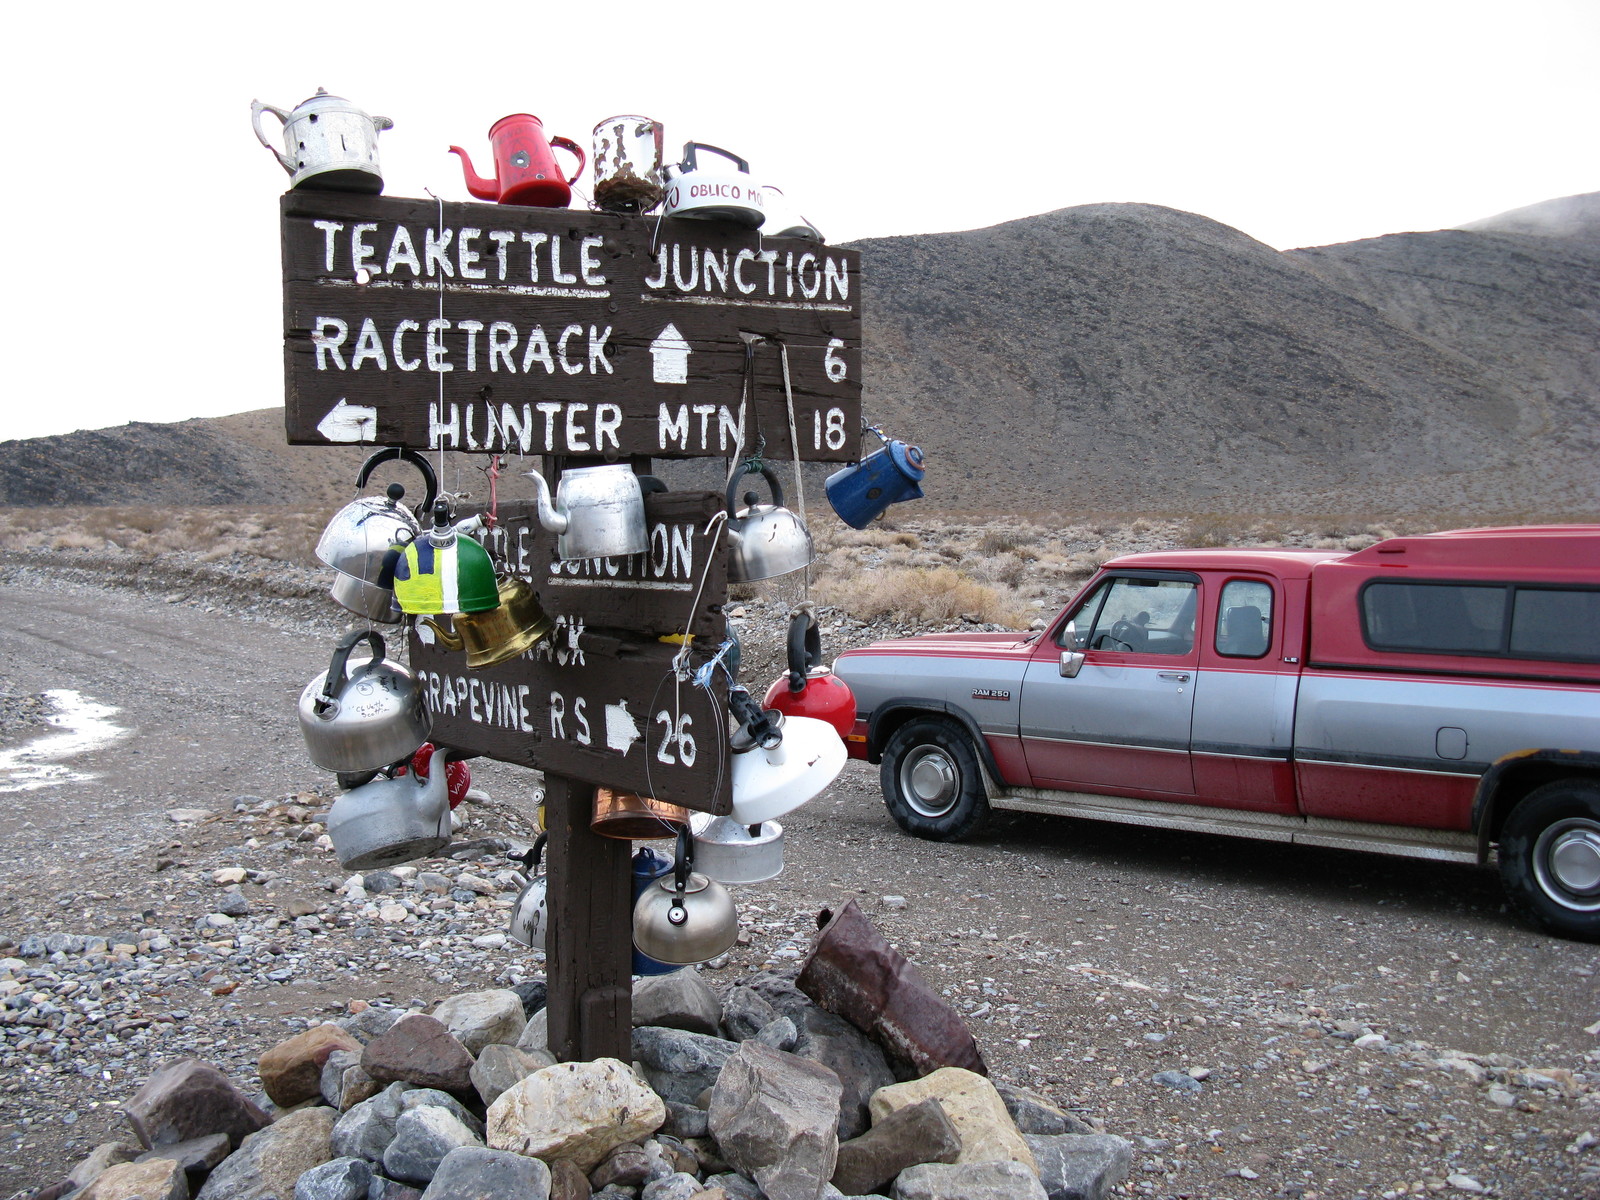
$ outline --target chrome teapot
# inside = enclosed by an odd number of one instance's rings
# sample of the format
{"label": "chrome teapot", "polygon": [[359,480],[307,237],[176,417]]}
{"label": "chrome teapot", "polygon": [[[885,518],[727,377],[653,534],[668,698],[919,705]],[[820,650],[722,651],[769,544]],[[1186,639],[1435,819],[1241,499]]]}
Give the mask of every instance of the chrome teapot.
{"label": "chrome teapot", "polygon": [[[379,194],[384,186],[378,159],[378,134],[394,127],[390,118],[370,115],[342,97],[331,95],[319,87],[316,94],[290,112],[252,100],[252,122],[257,137],[291,176],[291,187]],[[262,129],[261,114],[270,113],[283,123],[282,135],[286,153],[275,148]]]}

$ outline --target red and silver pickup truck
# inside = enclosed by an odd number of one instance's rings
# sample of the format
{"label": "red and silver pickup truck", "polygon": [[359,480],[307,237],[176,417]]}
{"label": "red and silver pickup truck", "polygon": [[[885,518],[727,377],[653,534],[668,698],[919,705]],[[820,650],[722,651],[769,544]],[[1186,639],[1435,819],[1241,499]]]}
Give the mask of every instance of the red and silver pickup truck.
{"label": "red and silver pickup truck", "polygon": [[1466,530],[1392,538],[1356,552],[1285,549],[1210,549],[1131,554],[1108,562],[1042,632],[927,635],[844,651],[834,666],[856,695],[858,718],[847,742],[852,756],[880,763],[885,805],[902,830],[926,838],[955,841],[975,831],[992,809],[1016,810],[1479,864],[1494,851],[1514,908],[1537,926],[1569,937],[1600,941],[1600,525]]}

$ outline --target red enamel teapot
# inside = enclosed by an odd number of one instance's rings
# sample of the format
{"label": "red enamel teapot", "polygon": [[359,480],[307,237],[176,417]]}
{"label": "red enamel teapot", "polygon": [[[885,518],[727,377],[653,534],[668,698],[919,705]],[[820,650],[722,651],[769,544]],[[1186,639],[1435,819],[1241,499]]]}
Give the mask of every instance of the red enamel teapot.
{"label": "red enamel teapot", "polygon": [[[461,157],[468,190],[476,198],[509,205],[566,208],[571,200],[571,185],[582,173],[587,161],[585,153],[579,145],[566,137],[547,138],[539,117],[523,113],[503,117],[490,128],[489,137],[495,158],[496,178],[485,179],[477,175],[466,149],[452,145],[449,151]],[[554,159],[553,147],[564,149],[577,156],[578,166],[570,177],[564,178]]]}

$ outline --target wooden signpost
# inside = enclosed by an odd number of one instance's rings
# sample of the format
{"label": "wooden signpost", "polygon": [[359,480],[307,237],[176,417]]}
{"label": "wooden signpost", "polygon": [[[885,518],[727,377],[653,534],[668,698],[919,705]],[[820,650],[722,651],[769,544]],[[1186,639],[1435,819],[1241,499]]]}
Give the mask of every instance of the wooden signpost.
{"label": "wooden signpost", "polygon": [[[855,461],[860,441],[861,343],[859,255],[796,239],[770,239],[718,222],[291,190],[281,201],[287,434],[290,444],[398,446],[419,450],[541,455],[552,487],[565,467],[627,460],[643,471],[651,458],[764,456],[773,463]],[[477,671],[423,628],[410,630],[411,665],[425,688],[436,742],[462,751],[544,771],[552,917],[547,943],[550,1046],[559,1059],[630,1058],[631,845],[590,831],[594,789],[604,786],[719,815],[732,810],[725,675],[703,688],[679,658],[685,636],[696,666],[723,645],[728,555],[715,492],[647,494],[648,551],[632,557],[563,561],[531,503],[501,505],[486,543],[503,570],[528,580],[556,628],[528,653]]]}

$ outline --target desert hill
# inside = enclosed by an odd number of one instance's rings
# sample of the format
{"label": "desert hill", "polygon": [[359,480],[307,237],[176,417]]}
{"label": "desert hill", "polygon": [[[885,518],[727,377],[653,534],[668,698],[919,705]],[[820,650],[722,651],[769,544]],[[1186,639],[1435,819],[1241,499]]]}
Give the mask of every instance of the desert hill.
{"label": "desert hill", "polygon": [[[1206,217],[1143,204],[1080,206],[975,231],[864,240],[866,415],[893,435],[922,444],[930,461],[927,509],[998,511],[1312,512],[1362,514],[1438,514],[1468,520],[1600,519],[1600,193],[1550,201],[1452,229],[1280,252]],[[363,451],[284,445],[279,409],[163,425],[144,424],[1,444],[0,503],[331,504],[346,498]],[[482,485],[469,465],[454,465],[446,485]]]}

